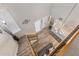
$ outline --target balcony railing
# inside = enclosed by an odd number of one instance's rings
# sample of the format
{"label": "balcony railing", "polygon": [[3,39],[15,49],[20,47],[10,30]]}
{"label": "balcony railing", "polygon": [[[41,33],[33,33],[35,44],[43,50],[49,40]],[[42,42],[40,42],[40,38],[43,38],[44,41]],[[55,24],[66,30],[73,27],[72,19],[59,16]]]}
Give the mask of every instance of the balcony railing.
{"label": "balcony railing", "polygon": [[49,55],[50,56],[60,55],[64,55],[66,49],[73,40],[75,40],[75,39],[79,34],[79,24],[66,38],[62,41],[60,43]]}

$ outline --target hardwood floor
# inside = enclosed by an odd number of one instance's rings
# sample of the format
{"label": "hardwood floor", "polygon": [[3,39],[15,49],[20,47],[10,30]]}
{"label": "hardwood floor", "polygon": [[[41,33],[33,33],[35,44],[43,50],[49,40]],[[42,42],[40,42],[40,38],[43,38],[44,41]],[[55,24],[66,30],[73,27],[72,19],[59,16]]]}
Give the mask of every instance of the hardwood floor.
{"label": "hardwood floor", "polygon": [[[48,31],[46,29],[42,30],[39,34],[38,32],[38,40],[39,40],[37,45],[35,47],[36,52],[38,52],[42,49],[47,45],[50,43],[52,43],[54,47],[55,48],[59,43],[59,42],[55,40],[52,36],[53,35],[50,35]],[[21,56],[32,56],[33,55],[30,47],[29,46],[26,35],[20,39],[19,44],[18,54],[16,55]]]}

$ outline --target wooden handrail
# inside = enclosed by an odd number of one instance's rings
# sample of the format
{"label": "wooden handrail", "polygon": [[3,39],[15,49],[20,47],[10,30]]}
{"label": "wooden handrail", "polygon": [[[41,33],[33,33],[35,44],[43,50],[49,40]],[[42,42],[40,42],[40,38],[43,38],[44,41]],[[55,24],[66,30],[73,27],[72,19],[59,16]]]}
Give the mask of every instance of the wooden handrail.
{"label": "wooden handrail", "polygon": [[56,55],[57,51],[58,53],[62,47],[66,45],[66,44],[75,33],[79,28],[79,24],[66,38],[61,42],[60,43],[49,55],[50,56]]}
{"label": "wooden handrail", "polygon": [[61,50],[60,49],[60,53],[59,51],[56,55],[60,56],[64,56],[65,52],[67,51],[67,47],[71,45],[70,44],[79,36],[79,29],[73,36],[65,45],[66,46],[63,46]]}

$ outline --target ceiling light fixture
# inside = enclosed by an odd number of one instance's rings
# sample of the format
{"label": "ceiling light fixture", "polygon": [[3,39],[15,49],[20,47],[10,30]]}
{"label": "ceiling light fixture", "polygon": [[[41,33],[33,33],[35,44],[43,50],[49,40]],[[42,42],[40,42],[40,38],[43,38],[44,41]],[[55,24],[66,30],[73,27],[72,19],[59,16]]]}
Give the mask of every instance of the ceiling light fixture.
{"label": "ceiling light fixture", "polygon": [[21,23],[24,24],[28,24],[30,21],[30,19],[26,19]]}

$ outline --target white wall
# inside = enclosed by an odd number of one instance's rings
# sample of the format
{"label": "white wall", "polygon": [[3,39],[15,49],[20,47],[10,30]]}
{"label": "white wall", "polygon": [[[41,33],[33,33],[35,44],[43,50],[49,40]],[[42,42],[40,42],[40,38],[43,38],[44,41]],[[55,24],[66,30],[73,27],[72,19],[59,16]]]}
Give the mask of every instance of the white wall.
{"label": "white wall", "polygon": [[[21,30],[16,23],[13,18],[7,10],[1,9],[0,12],[0,28],[1,26],[4,30],[14,33],[12,34],[19,32]],[[2,23],[4,22],[2,22],[3,20],[6,24],[6,25]]]}
{"label": "white wall", "polygon": [[73,7],[75,4],[71,4],[65,3],[61,4],[57,3],[59,4],[52,4],[51,9],[51,15],[56,18],[62,18],[64,22],[64,19],[65,21],[64,25],[64,27],[62,29],[65,33],[67,36],[74,28],[74,27],[78,25],[79,23],[79,19],[78,21],[79,17],[79,4],[74,8],[72,12],[68,18],[67,20],[66,18],[66,21],[65,19]]}
{"label": "white wall", "polygon": [[[56,18],[61,18],[59,17],[63,18],[63,21],[67,16],[68,14],[71,10],[74,4],[67,4],[69,3],[63,4],[65,3],[61,4],[57,3],[47,4],[41,4],[43,3],[39,4],[32,4],[34,3],[30,4],[32,3],[28,4],[14,4],[10,3],[12,4],[1,4],[0,7],[2,5],[3,6],[2,9],[4,6],[4,9],[7,9],[11,14],[16,22],[22,30],[19,32],[15,34],[20,37],[21,36],[27,33],[28,32],[35,32],[35,29],[34,22],[39,19],[46,16],[51,15]],[[69,18],[68,17],[68,21],[66,21],[65,26],[66,24],[66,28],[64,28],[64,29],[68,31],[71,30],[67,28],[69,25],[68,23],[70,23],[70,25],[73,25],[72,22],[76,21],[75,22],[74,24],[77,22],[79,22],[78,19],[78,10],[79,8],[77,7],[76,7]],[[23,22],[25,18],[29,18],[32,20],[27,24],[23,25],[22,22]]]}
{"label": "white wall", "polygon": [[[49,9],[50,11],[50,5],[52,4],[2,4],[4,7],[8,9],[8,10],[11,14],[16,22],[22,30],[23,31],[21,31],[15,34],[20,37],[21,36],[27,33],[28,32],[35,32],[34,23],[36,20],[41,18],[45,16],[48,16],[50,13]],[[27,24],[23,25],[22,23],[25,18],[27,18],[27,17],[31,19],[31,21]]]}
{"label": "white wall", "polygon": [[1,33],[0,34],[0,56],[16,56],[17,55],[18,47],[18,43],[12,38],[13,37],[1,29],[0,30],[3,32]]}
{"label": "white wall", "polygon": [[72,8],[74,4],[62,3],[55,3],[51,5],[51,15],[56,18],[61,18],[59,17],[63,18],[63,21],[68,14]]}
{"label": "white wall", "polygon": [[[79,4],[77,4],[77,5],[70,16],[69,17],[67,21],[65,22],[65,26],[66,24],[68,28],[70,25],[71,29],[72,29],[78,25],[79,25]],[[67,25],[67,24],[68,24],[69,25]]]}

